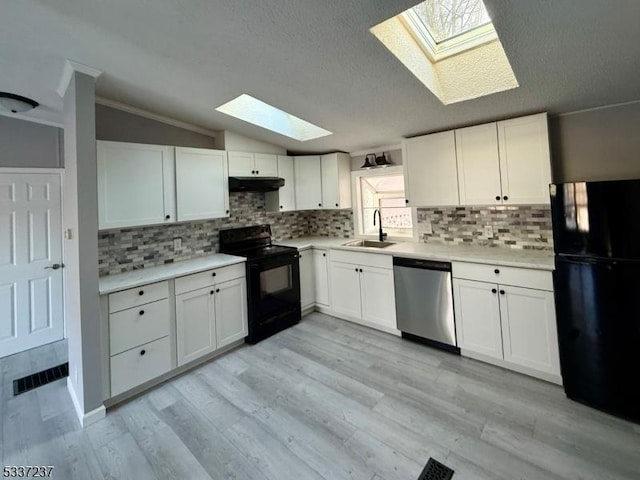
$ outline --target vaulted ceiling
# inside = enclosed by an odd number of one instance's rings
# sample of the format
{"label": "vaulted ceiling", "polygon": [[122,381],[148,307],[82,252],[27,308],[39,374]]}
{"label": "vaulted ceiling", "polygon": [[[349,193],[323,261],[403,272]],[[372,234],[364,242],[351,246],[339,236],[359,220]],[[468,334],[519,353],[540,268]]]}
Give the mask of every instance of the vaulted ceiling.
{"label": "vaulted ceiling", "polygon": [[[640,2],[636,0],[484,0],[521,87],[512,90],[444,107],[369,31],[371,27],[417,3],[413,0],[351,0],[327,1],[270,0],[25,0],[5,2],[0,19],[0,89],[34,98],[43,105],[29,114],[45,121],[61,123],[62,102],[55,92],[67,57],[105,72],[96,82],[99,96],[214,130],[226,129],[283,146],[294,152],[352,151],[399,142],[402,137],[539,111],[559,113],[640,99]],[[298,142],[233,119],[215,111],[216,107],[245,92],[335,133],[309,142]]]}

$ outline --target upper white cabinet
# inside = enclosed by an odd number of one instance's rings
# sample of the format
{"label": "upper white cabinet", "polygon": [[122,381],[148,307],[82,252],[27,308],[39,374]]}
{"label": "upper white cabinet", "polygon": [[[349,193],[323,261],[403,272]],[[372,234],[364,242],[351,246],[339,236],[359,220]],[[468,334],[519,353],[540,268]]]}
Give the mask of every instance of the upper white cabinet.
{"label": "upper white cabinet", "polygon": [[496,124],[492,123],[455,130],[455,136],[458,172],[460,203],[464,205],[502,204],[500,169],[500,163],[498,147]]}
{"label": "upper white cabinet", "polygon": [[270,212],[283,212],[296,210],[295,197],[295,180],[294,161],[293,157],[277,155],[277,176],[285,180],[285,185],[274,192],[267,192],[265,196],[266,202],[266,209]]}
{"label": "upper white cabinet", "polygon": [[97,141],[97,148],[99,223],[101,229],[175,222],[175,188],[174,147],[103,141]]}
{"label": "upper white cabinet", "polygon": [[295,201],[297,210],[314,210],[322,208],[322,181],[321,160],[321,156],[300,156],[294,158],[295,180]]}
{"label": "upper white cabinet", "polygon": [[229,151],[228,154],[228,168],[229,176],[246,177],[254,176],[265,177],[276,177],[278,169],[277,166],[277,156],[274,154],[267,154]]}
{"label": "upper white cabinet", "polygon": [[321,156],[322,194],[322,208],[327,209],[340,209],[351,208],[351,159],[348,154],[340,153],[333,153]]}
{"label": "upper white cabinet", "polygon": [[175,155],[176,161],[176,177],[177,217],[178,221],[196,220],[225,217],[229,217],[229,202],[227,164],[226,152],[216,150],[176,147]]}
{"label": "upper white cabinet", "polygon": [[450,206],[459,204],[458,191],[458,175],[456,163],[456,145],[453,131],[449,131],[408,139],[403,142],[403,159],[405,186],[405,196],[409,206]]}
{"label": "upper white cabinet", "polygon": [[550,202],[549,191],[549,185],[551,181],[551,168],[548,135],[548,125],[546,113],[497,122],[498,137],[500,156],[500,169],[503,199],[504,203],[517,204],[545,204]]}
{"label": "upper white cabinet", "polygon": [[548,190],[551,179],[551,171],[549,147],[547,117],[545,113],[456,130],[456,139],[460,200],[462,205],[509,204],[546,204],[550,202]]}

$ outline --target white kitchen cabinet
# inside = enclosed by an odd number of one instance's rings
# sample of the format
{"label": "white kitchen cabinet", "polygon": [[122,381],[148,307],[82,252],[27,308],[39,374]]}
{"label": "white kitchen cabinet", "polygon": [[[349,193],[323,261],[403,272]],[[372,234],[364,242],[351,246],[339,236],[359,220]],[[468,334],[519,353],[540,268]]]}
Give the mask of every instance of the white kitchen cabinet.
{"label": "white kitchen cabinet", "polygon": [[321,156],[322,209],[342,209],[351,208],[351,159],[349,155],[344,153],[334,153]]}
{"label": "white kitchen cabinet", "polygon": [[210,286],[176,296],[177,353],[178,367],[212,352],[216,349],[216,339],[215,304],[214,299],[215,291],[214,287]]}
{"label": "white kitchen cabinet", "polygon": [[416,207],[425,206],[450,206],[459,205],[458,182],[458,174],[456,160],[456,144],[453,130],[404,140],[403,145],[403,160],[405,187],[405,196],[408,205]]}
{"label": "white kitchen cabinet", "polygon": [[274,192],[266,192],[265,196],[266,204],[266,210],[270,212],[283,212],[296,210],[295,197],[295,179],[294,162],[293,157],[277,155],[277,176],[285,180],[285,185]]}
{"label": "white kitchen cabinet", "polygon": [[320,156],[315,155],[311,156],[304,156],[294,157],[295,183],[295,201],[297,210],[316,210],[322,208],[322,177]]}
{"label": "white kitchen cabinet", "polygon": [[328,251],[324,249],[312,249],[314,282],[314,299],[316,304],[325,307],[330,307],[330,302],[329,295],[328,264],[327,257]]}
{"label": "white kitchen cabinet", "polygon": [[227,160],[226,151],[193,148],[175,147],[176,173],[177,221],[185,221],[229,217],[229,202]]}
{"label": "white kitchen cabinet", "polygon": [[267,154],[244,152],[230,151],[228,154],[228,168],[229,176],[244,177],[249,177],[253,176],[260,177],[277,177],[277,156],[274,154]]}
{"label": "white kitchen cabinet", "polygon": [[341,315],[345,315],[350,319],[362,319],[360,277],[359,266],[348,263],[335,262],[331,261],[330,267],[332,310]]}
{"label": "white kitchen cabinet", "polygon": [[314,306],[315,300],[315,281],[313,259],[313,253],[312,249],[307,249],[299,252],[300,287],[301,305],[302,312]]}
{"label": "white kitchen cabinet", "polygon": [[551,179],[550,152],[549,148],[547,114],[539,114],[502,121],[497,123],[498,137],[500,156],[500,171],[503,200],[505,204],[546,204],[550,203],[549,186]]}
{"label": "white kitchen cabinet", "polygon": [[453,283],[454,289],[454,307],[458,341],[460,348],[466,351],[477,352],[484,355],[498,359],[503,359],[503,353],[500,310],[498,299],[497,285],[488,283],[469,280],[455,279]]}
{"label": "white kitchen cabinet", "polygon": [[99,228],[104,229],[165,223],[175,222],[175,184],[174,147],[105,141],[97,141],[97,148]]}
{"label": "white kitchen cabinet", "polygon": [[465,205],[479,205],[502,204],[502,197],[500,171],[500,162],[497,137],[496,122],[455,130],[456,154],[457,158],[460,204]]}
{"label": "white kitchen cabinet", "polygon": [[215,307],[215,315],[217,347],[218,349],[244,338],[248,335],[247,298],[245,277],[217,284],[214,297]]}
{"label": "white kitchen cabinet", "polygon": [[362,266],[360,270],[361,276],[360,282],[362,311],[362,320],[390,329],[397,329],[395,307],[395,300],[394,279],[392,270],[375,267],[366,266]]}
{"label": "white kitchen cabinet", "polygon": [[551,272],[510,267],[498,267],[482,264],[454,262],[452,266],[456,325],[461,354],[508,368],[556,383],[561,384],[554,301]]}

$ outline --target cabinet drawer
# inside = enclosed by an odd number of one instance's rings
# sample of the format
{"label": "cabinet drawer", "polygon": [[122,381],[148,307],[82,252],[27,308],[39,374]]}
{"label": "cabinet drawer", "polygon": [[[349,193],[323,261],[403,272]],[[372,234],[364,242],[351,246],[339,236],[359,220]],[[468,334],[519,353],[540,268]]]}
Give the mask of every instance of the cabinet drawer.
{"label": "cabinet drawer", "polygon": [[171,369],[171,365],[170,342],[168,337],[165,337],[121,353],[112,357],[110,361],[111,369],[111,397],[115,396],[163,374],[167,372]]}
{"label": "cabinet drawer", "polygon": [[553,291],[552,272],[548,271],[513,267],[507,267],[495,265],[481,264],[461,262],[452,262],[452,274],[454,278],[466,279],[508,285],[520,286],[542,290]]}
{"label": "cabinet drawer", "polygon": [[114,355],[165,336],[169,335],[169,328],[170,316],[168,299],[164,299],[139,307],[121,311],[109,315],[110,345],[110,355]]}
{"label": "cabinet drawer", "polygon": [[245,276],[245,263],[240,263],[203,272],[177,278],[175,284],[176,295],[195,290],[208,287],[213,285]]}
{"label": "cabinet drawer", "polygon": [[112,313],[126,309],[136,307],[163,299],[168,298],[168,281],[146,285],[115,293],[109,295],[109,312]]}
{"label": "cabinet drawer", "polygon": [[335,249],[330,251],[330,257],[331,261],[354,264],[361,266],[367,266],[392,269],[393,267],[393,260],[392,255],[348,251]]}

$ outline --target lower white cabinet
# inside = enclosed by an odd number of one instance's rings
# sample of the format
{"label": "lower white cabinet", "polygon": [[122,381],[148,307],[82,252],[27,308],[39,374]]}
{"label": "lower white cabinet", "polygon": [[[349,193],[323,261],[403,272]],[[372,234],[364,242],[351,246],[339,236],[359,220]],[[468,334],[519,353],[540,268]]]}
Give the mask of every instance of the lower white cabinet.
{"label": "lower white cabinet", "polygon": [[362,317],[360,290],[360,277],[359,266],[354,264],[337,262],[331,261],[330,266],[332,305],[332,309],[339,314],[359,319]]}
{"label": "lower white cabinet", "polygon": [[477,358],[557,383],[561,383],[554,300],[551,277],[551,272],[475,264],[459,264],[453,263],[454,306],[459,345],[463,355]]}
{"label": "lower white cabinet", "polygon": [[246,337],[248,333],[247,314],[247,295],[245,277],[225,282],[218,285],[216,289],[215,298],[215,308],[216,336],[217,348],[221,348]]}
{"label": "lower white cabinet", "polygon": [[321,306],[326,307],[330,306],[329,288],[328,269],[328,251],[324,249],[312,249],[314,282],[314,288],[315,304]]}
{"label": "lower white cabinet", "polygon": [[395,296],[393,270],[375,267],[363,266],[360,270],[361,275],[360,284],[361,290],[362,320],[391,329],[397,329],[395,306]]}
{"label": "lower white cabinet", "polygon": [[300,289],[301,309],[303,311],[313,306],[315,302],[315,281],[312,249],[307,249],[299,252]]}

